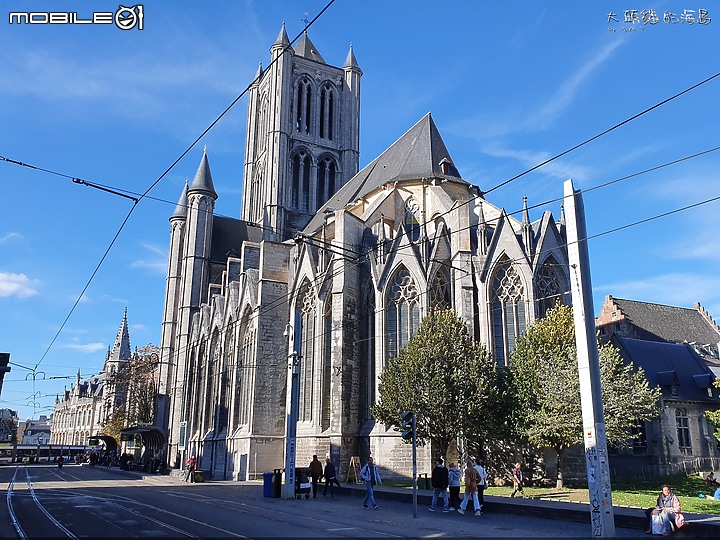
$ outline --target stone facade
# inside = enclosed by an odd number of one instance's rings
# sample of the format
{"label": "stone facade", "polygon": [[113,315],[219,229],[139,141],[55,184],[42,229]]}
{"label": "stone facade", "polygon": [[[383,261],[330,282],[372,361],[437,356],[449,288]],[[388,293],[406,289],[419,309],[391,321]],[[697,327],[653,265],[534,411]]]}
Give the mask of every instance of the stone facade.
{"label": "stone facade", "polygon": [[120,370],[131,357],[131,352],[126,309],[113,346],[107,350],[103,372],[83,380],[78,369],[75,383],[68,391],[67,387],[61,396],[57,396],[51,424],[50,444],[75,445],[87,445],[90,437],[99,433],[116,408],[126,404],[127,391],[108,384],[108,376]]}
{"label": "stone facade", "polygon": [[[194,454],[214,479],[244,479],[284,465],[286,424],[292,404],[297,414],[296,465],[307,466],[313,454],[330,456],[344,480],[352,456],[365,460],[372,453],[386,475],[409,475],[412,454],[392,426],[379,425],[371,416],[371,406],[377,399],[378,375],[418,328],[420,320],[433,308],[453,307],[466,322],[471,335],[488,346],[499,362],[505,363],[520,333],[557,301],[570,302],[564,219],[556,221],[549,212],[531,223],[526,201],[521,221],[485,200],[480,189],[461,178],[429,113],[358,173],[359,84],[362,73],[351,49],[342,68],[328,66],[307,37],[291,50],[283,28],[271,50],[272,68],[259,71],[250,93],[242,215],[239,220],[212,215],[216,195],[206,151],[192,183],[185,188],[171,220],[170,250],[163,329],[158,425],[169,432],[168,462],[178,467]],[[420,470],[431,470],[431,448],[419,448]],[[297,373],[298,402],[291,404],[293,373]]]}

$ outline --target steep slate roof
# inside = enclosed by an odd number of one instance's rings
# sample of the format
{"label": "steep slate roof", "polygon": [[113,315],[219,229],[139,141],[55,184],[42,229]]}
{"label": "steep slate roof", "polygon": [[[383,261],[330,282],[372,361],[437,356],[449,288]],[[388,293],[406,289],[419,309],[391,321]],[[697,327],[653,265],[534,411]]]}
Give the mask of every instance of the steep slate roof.
{"label": "steep slate roof", "polygon": [[188,200],[187,196],[188,186],[188,182],[186,178],[186,182],[183,191],[173,214],[170,219],[183,219],[187,217],[187,212]]}
{"label": "steep slate roof", "polygon": [[[312,233],[320,227],[324,220],[324,209],[339,209],[387,183],[395,181],[439,178],[470,185],[467,181],[463,180],[455,167],[443,140],[429,112],[384,152],[354,176],[333,196],[321,207],[305,229],[304,233]],[[441,164],[445,160],[449,162],[449,174],[443,174]]]}
{"label": "steep slate roof", "polygon": [[217,194],[214,188],[207,155],[207,151],[205,148],[202,159],[191,186],[190,186],[189,191],[194,191],[196,190],[208,192],[217,200]]}
{"label": "steep slate roof", "polygon": [[[695,342],[699,344],[717,344],[720,340],[720,335],[696,309],[676,307],[617,298],[613,297],[615,303],[626,317],[637,327],[638,335],[644,339],[661,340],[673,342]],[[643,332],[648,336],[642,336]]]}
{"label": "steep slate roof", "polygon": [[305,32],[302,37],[300,42],[295,46],[294,50],[296,54],[305,58],[318,62],[325,64],[326,62],[317,50]]}
{"label": "steep slate roof", "polygon": [[214,215],[213,220],[212,241],[210,257],[212,262],[225,262],[227,258],[227,252],[234,251],[241,254],[241,246],[243,241],[247,241],[259,243],[263,240],[263,234],[262,227],[245,221],[224,216]]}
{"label": "steep slate roof", "polygon": [[[630,361],[637,367],[642,367],[646,377],[651,386],[661,386],[664,398],[710,402],[718,402],[717,398],[709,398],[707,389],[712,387],[713,375],[707,365],[693,349],[690,345],[684,344],[642,340],[622,337],[615,335],[611,340],[618,348],[625,359]],[[677,395],[672,395],[672,382],[676,382]]]}
{"label": "steep slate roof", "polygon": [[354,54],[352,45],[351,45],[347,56],[343,67],[348,68],[355,68],[359,69],[359,64],[358,66],[357,60]]}

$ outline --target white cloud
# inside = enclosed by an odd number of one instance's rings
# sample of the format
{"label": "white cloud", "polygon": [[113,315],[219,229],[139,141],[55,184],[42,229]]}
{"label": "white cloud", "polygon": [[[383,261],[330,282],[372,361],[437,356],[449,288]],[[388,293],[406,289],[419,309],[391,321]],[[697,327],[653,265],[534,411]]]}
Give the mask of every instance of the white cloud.
{"label": "white cloud", "polygon": [[142,243],[142,247],[151,253],[148,259],[139,259],[132,262],[129,267],[139,269],[146,269],[158,274],[165,275],[167,271],[168,257],[168,253],[166,248],[164,249],[148,243]]}
{"label": "white cloud", "polygon": [[[527,168],[531,168],[552,157],[550,153],[541,151],[523,150],[516,150],[508,148],[503,148],[496,144],[493,144],[482,147],[482,152],[493,157],[506,158],[512,158],[518,160]],[[571,178],[586,180],[591,174],[591,168],[574,164],[566,160],[559,159],[547,164],[538,169],[538,172],[546,175],[564,180]]]}
{"label": "white cloud", "polygon": [[95,353],[99,351],[107,349],[107,345],[103,343],[89,343],[85,344],[75,343],[66,344],[58,345],[59,348],[75,350],[86,353]]}
{"label": "white cloud", "polygon": [[3,243],[7,241],[14,240],[14,239],[21,240],[24,238],[20,233],[14,232],[9,232],[2,236],[0,236],[0,243]]}
{"label": "white cloud", "polygon": [[578,70],[564,81],[550,100],[535,113],[529,116],[525,124],[525,128],[538,130],[545,129],[557,119],[572,102],[585,81],[594,74],[612,55],[615,51],[624,41],[623,39],[612,39],[598,51],[594,51]]}
{"label": "white cloud", "polygon": [[21,299],[26,299],[39,293],[35,287],[39,286],[40,282],[38,280],[30,279],[26,274],[6,273],[0,272],[0,297],[10,297],[14,296]]}
{"label": "white cloud", "polygon": [[611,41],[598,50],[592,51],[581,62],[581,67],[562,82],[553,95],[543,103],[534,106],[528,102],[521,107],[510,110],[494,111],[487,115],[468,117],[449,127],[453,133],[480,140],[490,140],[503,136],[518,133],[536,132],[547,129],[552,125],[554,121],[561,117],[572,103],[583,86],[613,55],[617,49],[626,41],[622,37]]}

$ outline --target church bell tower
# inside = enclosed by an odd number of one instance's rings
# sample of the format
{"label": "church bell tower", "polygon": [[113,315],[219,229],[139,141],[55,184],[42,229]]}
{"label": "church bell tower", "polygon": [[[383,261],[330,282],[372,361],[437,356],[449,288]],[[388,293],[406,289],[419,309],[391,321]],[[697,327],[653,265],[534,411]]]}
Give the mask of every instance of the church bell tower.
{"label": "church bell tower", "polygon": [[288,240],[305,227],[314,214],[346,181],[357,173],[359,161],[359,115],[361,71],[351,47],[342,68],[329,66],[305,33],[292,49],[284,25],[271,49],[271,63],[265,71],[260,67],[249,92],[242,209],[241,219],[263,226],[265,239],[280,241]]}

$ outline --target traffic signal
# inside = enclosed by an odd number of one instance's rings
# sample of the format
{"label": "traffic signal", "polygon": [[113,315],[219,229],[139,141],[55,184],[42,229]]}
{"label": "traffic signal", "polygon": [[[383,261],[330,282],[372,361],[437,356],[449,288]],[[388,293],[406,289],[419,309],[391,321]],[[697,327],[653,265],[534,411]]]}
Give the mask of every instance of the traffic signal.
{"label": "traffic signal", "polygon": [[402,431],[402,436],[403,440],[407,441],[411,441],[413,440],[415,425],[415,416],[414,412],[407,411],[401,413],[401,417],[402,421],[401,425]]}

